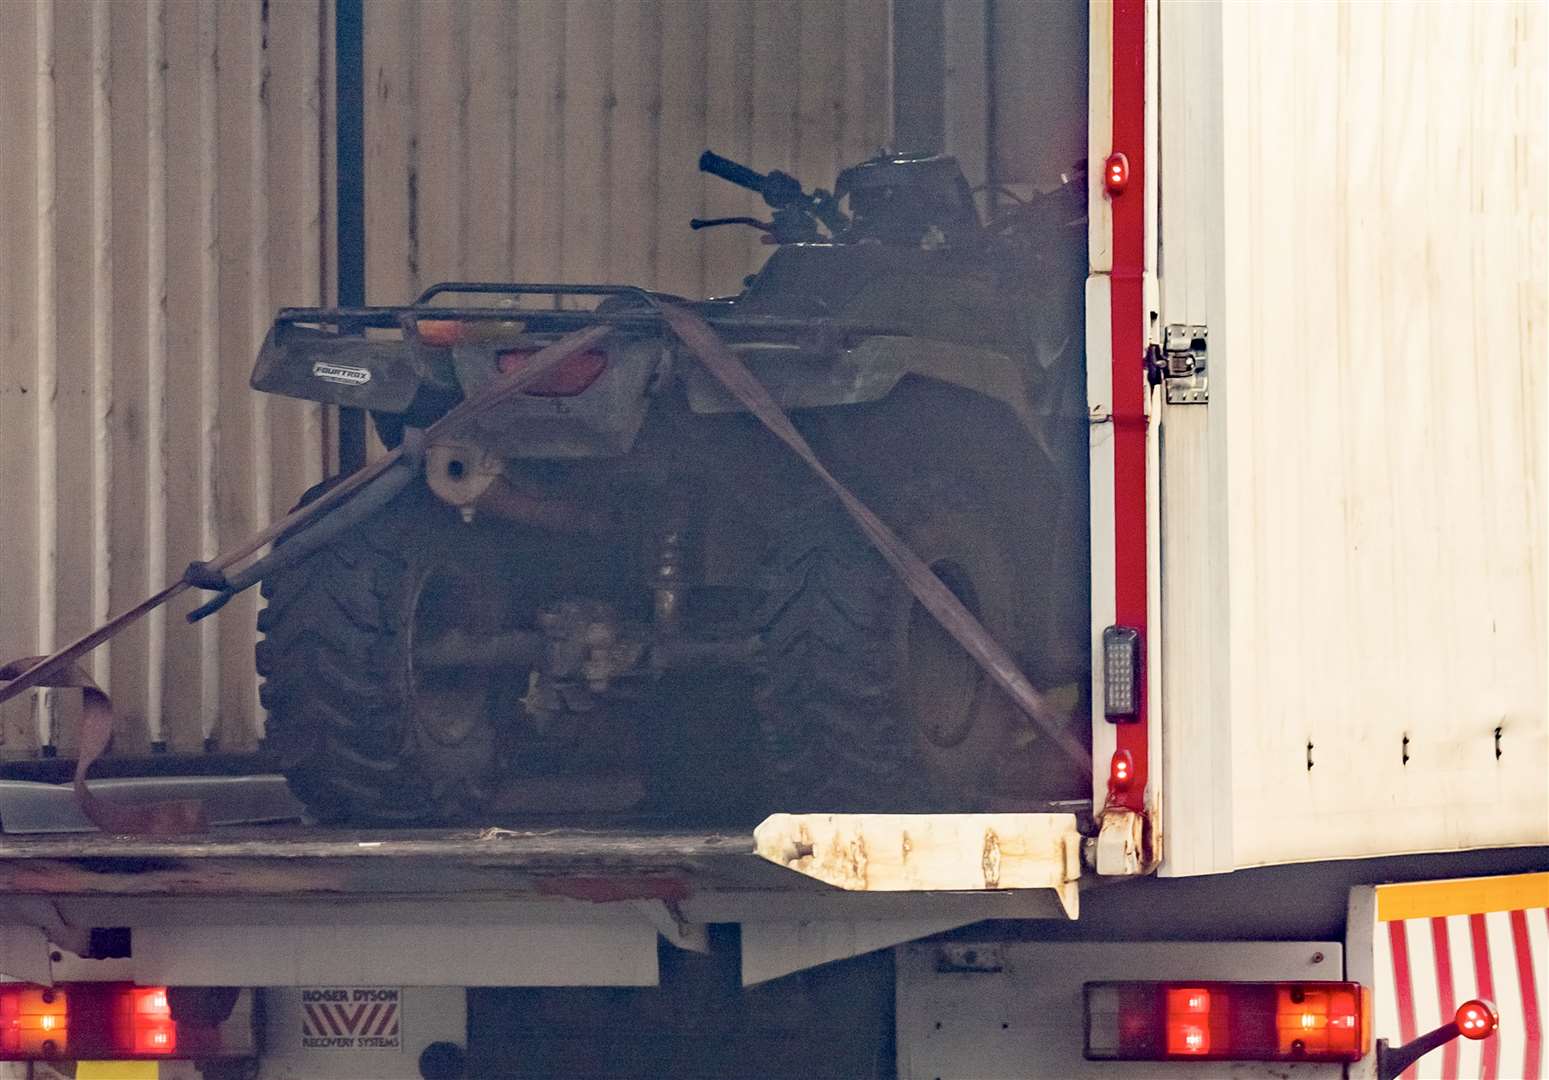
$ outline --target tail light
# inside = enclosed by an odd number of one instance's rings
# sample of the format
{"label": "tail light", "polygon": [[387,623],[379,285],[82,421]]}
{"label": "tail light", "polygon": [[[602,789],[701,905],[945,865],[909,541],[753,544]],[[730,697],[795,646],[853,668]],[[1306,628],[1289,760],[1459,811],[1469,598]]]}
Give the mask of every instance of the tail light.
{"label": "tail light", "polygon": [[139,987],[122,983],[73,983],[49,988],[17,983],[0,983],[0,1061],[55,1060],[113,1060],[182,1057],[217,1058],[246,1055],[252,1052],[250,1032],[243,1032],[240,1024],[229,1030],[214,1026],[181,1025],[174,1021],[166,987]]}
{"label": "tail light", "polygon": [[1196,983],[1104,982],[1085,984],[1086,1057],[1090,1060],[1205,1060],[1355,1062],[1370,1050],[1369,1004],[1361,985],[1348,982],[1202,982]]}
{"label": "tail light", "polygon": [[[569,397],[579,395],[591,386],[608,367],[605,353],[594,351],[582,351],[574,354],[562,361],[524,392],[529,395],[540,397]],[[501,351],[496,358],[501,373],[511,374],[519,371],[539,352],[539,348]]]}
{"label": "tail light", "polygon": [[133,988],[120,998],[121,1003],[115,1025],[115,1042],[121,1047],[129,1047],[132,1054],[139,1055],[170,1055],[177,1047],[177,1027],[172,1017],[166,988]]}

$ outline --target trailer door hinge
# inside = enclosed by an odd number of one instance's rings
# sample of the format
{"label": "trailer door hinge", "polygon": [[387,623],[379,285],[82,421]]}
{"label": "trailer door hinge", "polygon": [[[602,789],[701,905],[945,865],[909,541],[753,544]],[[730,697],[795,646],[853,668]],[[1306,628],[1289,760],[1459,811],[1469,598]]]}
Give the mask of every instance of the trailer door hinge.
{"label": "trailer door hinge", "polygon": [[1208,402],[1209,392],[1208,378],[1207,327],[1198,325],[1169,324],[1165,327],[1162,363],[1168,404],[1202,404]]}

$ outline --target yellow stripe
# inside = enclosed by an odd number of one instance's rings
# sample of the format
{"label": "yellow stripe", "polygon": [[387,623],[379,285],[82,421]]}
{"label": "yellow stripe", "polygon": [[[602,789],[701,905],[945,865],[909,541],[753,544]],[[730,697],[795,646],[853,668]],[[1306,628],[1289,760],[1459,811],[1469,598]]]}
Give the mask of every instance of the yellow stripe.
{"label": "yellow stripe", "polygon": [[78,1080],[157,1080],[159,1073],[159,1063],[155,1061],[111,1061],[109,1062],[79,1062],[76,1067],[75,1075]]}
{"label": "yellow stripe", "polygon": [[1422,918],[1549,907],[1549,872],[1384,885],[1377,887],[1377,919],[1386,922]]}

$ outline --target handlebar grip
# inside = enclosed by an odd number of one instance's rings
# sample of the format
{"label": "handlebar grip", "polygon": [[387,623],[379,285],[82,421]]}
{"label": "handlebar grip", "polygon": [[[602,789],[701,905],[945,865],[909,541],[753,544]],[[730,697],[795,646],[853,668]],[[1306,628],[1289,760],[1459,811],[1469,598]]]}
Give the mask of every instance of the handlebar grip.
{"label": "handlebar grip", "polygon": [[700,170],[756,192],[762,192],[766,177],[762,174],[732,160],[707,150],[702,153],[698,163]]}

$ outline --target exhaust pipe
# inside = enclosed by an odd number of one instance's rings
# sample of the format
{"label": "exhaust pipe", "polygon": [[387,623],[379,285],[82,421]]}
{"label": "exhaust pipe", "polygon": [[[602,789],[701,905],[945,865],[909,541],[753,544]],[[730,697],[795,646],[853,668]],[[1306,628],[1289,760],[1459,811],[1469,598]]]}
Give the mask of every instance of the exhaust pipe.
{"label": "exhaust pipe", "polygon": [[426,453],[426,477],[428,485],[438,498],[459,509],[464,520],[471,522],[477,514],[486,513],[506,521],[552,532],[574,534],[607,535],[612,523],[608,514],[588,509],[570,500],[557,497],[537,486],[513,481],[504,475],[504,463],[473,444],[448,441],[431,444]]}

